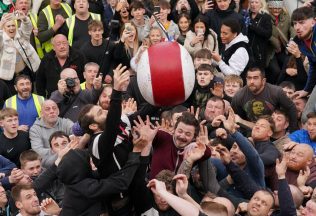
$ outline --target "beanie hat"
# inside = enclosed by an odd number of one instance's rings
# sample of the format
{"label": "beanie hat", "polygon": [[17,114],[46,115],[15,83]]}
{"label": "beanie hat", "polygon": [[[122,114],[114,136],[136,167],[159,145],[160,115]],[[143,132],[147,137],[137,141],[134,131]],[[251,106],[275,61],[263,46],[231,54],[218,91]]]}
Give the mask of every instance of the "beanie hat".
{"label": "beanie hat", "polygon": [[283,0],[272,0],[268,1],[268,6],[271,8],[283,8],[284,7],[283,2]]}

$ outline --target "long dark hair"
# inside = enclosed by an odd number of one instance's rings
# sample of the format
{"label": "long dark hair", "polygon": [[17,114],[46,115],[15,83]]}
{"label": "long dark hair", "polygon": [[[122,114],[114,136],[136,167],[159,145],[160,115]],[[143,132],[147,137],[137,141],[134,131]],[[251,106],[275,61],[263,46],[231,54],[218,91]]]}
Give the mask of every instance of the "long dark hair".
{"label": "long dark hair", "polygon": [[206,17],[202,15],[198,15],[195,19],[192,24],[193,31],[195,31],[195,24],[199,22],[202,22],[205,26],[204,38],[207,39],[207,38],[210,33],[208,22]]}

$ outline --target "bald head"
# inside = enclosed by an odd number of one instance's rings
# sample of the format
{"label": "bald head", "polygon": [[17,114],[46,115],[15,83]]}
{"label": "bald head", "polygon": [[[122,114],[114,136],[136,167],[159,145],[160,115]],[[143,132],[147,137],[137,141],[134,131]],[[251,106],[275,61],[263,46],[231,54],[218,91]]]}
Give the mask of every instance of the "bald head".
{"label": "bald head", "polygon": [[296,171],[298,171],[304,168],[312,163],[314,153],[313,149],[310,145],[306,144],[298,144],[294,146],[290,153],[288,164],[287,164],[289,169]]}
{"label": "bald head", "polygon": [[68,57],[69,53],[69,44],[67,39],[64,35],[60,34],[57,34],[52,40],[53,49],[56,53],[56,57],[59,59],[66,59]]}
{"label": "bald head", "polygon": [[229,199],[222,197],[217,197],[213,199],[213,203],[214,202],[224,205],[227,208],[228,216],[233,216],[235,213],[235,208],[233,204]]}
{"label": "bald head", "polygon": [[314,151],[312,147],[310,145],[306,144],[299,144],[297,145],[293,148],[293,149],[301,151],[305,153],[305,156],[307,160],[311,160],[313,159]]}
{"label": "bald head", "polygon": [[77,77],[77,73],[74,69],[70,68],[67,68],[65,69],[61,72],[60,77],[61,79],[65,79],[70,77],[71,78],[75,78]]}

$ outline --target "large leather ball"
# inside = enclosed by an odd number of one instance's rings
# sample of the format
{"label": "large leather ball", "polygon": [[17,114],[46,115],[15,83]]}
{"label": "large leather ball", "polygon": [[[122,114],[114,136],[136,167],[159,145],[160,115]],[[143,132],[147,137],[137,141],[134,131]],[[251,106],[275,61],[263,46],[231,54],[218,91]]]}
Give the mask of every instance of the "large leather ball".
{"label": "large leather ball", "polygon": [[157,106],[174,106],[183,103],[190,95],[192,93],[195,81],[195,74],[193,62],[191,57],[187,50],[176,42],[163,42],[152,46],[143,53],[137,67],[137,80],[140,91],[142,95],[148,103]]}

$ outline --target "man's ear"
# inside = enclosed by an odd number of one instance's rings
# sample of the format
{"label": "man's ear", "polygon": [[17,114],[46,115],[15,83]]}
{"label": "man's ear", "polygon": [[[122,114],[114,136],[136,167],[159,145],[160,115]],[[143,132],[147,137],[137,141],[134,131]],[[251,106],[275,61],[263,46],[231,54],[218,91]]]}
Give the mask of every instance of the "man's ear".
{"label": "man's ear", "polygon": [[270,131],[269,130],[268,134],[270,138],[273,134],[273,132],[271,128]]}
{"label": "man's ear", "polygon": [[18,209],[22,209],[23,205],[20,201],[16,201],[15,204]]}
{"label": "man's ear", "polygon": [[3,122],[4,121],[0,120],[0,127],[3,127]]}
{"label": "man's ear", "polygon": [[99,126],[95,123],[93,123],[89,125],[89,129],[93,131],[95,131],[98,127]]}

